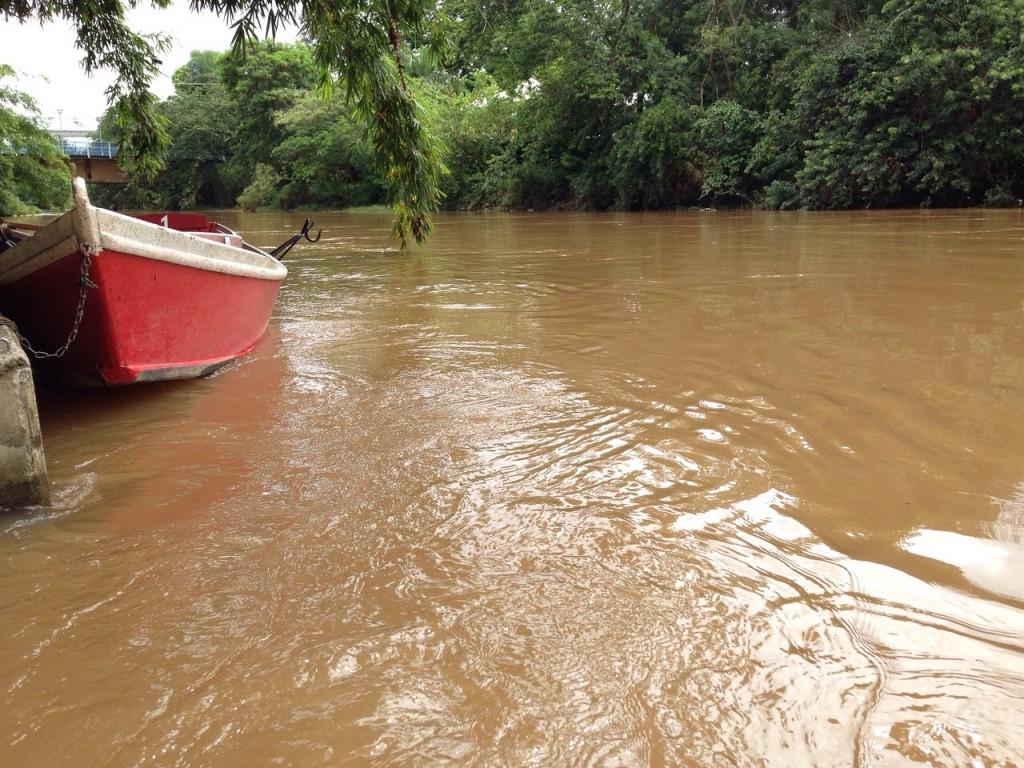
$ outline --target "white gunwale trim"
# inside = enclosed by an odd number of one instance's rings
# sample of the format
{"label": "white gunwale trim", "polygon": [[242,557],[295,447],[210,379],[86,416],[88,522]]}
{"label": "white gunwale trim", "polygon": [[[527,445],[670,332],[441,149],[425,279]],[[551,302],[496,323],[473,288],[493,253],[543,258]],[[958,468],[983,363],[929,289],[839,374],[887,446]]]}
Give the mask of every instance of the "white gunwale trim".
{"label": "white gunwale trim", "polygon": [[92,246],[197,269],[250,278],[281,281],[288,275],[285,265],[264,251],[244,243],[239,247],[171,229],[90,205],[81,179],[75,178],[73,184],[75,208],[49,224],[32,236],[0,255],[0,286],[14,282],[67,256],[82,247]]}
{"label": "white gunwale trim", "polygon": [[259,249],[238,247],[178,231],[103,209],[93,209],[100,235],[100,244],[103,248],[194,268],[252,278],[282,281],[288,273],[285,265]]}

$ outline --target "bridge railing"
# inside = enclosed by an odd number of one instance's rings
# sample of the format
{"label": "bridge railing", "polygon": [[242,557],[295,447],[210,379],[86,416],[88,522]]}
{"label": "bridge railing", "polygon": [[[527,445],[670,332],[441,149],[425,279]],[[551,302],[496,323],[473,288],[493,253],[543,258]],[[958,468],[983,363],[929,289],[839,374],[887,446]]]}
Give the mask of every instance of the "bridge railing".
{"label": "bridge railing", "polygon": [[55,138],[61,151],[69,157],[101,158],[116,159],[118,152],[118,144],[111,142],[84,140],[77,138],[69,138],[59,136]]}

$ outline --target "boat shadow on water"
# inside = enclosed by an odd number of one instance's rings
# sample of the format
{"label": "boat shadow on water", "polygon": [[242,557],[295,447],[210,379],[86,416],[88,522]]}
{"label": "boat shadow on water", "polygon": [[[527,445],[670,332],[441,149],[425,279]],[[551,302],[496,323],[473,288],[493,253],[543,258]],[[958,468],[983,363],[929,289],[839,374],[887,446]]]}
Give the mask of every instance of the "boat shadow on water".
{"label": "boat shadow on water", "polygon": [[15,527],[71,514],[108,525],[136,528],[191,516],[210,506],[224,487],[260,471],[258,454],[252,447],[273,427],[288,368],[280,349],[278,330],[272,326],[253,351],[207,378],[119,387],[69,388],[43,382],[37,389],[40,419],[49,470],[52,501],[48,507],[33,507],[4,516]]}

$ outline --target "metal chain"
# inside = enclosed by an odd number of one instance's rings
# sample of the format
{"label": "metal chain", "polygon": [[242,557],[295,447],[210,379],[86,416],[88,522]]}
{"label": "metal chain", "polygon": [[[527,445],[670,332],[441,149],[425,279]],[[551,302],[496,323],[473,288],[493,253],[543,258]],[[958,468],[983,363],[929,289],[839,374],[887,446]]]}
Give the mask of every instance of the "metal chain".
{"label": "metal chain", "polygon": [[74,321],[65,342],[53,352],[37,351],[23,334],[17,333],[24,348],[36,359],[47,359],[63,357],[77,338],[84,315],[88,289],[98,287],[89,277],[93,253],[98,250],[94,247],[83,245],[81,249],[81,265],[78,281],[80,288]]}

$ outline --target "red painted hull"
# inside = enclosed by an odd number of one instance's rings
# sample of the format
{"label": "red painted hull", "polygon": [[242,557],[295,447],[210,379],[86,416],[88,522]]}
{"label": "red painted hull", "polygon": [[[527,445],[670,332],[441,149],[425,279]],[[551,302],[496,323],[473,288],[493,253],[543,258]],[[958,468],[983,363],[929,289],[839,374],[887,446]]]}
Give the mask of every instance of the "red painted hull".
{"label": "red painted hull", "polygon": [[[261,338],[267,327],[281,281],[232,275],[103,248],[92,260],[90,276],[96,287],[89,290],[79,336],[63,358],[37,361],[41,373],[75,383],[96,382],[113,385],[201,376],[246,353]],[[73,322],[79,291],[80,254],[76,251],[0,289],[0,306],[37,349],[52,350],[62,345]]]}

